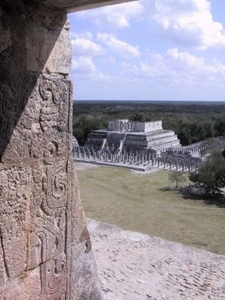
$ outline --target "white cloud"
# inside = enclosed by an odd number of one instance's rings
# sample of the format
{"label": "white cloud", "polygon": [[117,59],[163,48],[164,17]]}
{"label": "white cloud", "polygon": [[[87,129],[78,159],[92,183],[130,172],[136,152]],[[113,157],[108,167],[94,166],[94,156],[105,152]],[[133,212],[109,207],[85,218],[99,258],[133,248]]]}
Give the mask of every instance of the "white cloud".
{"label": "white cloud", "polygon": [[167,53],[170,58],[172,59],[173,63],[176,63],[178,67],[179,66],[181,65],[184,66],[186,68],[188,67],[192,69],[192,70],[195,69],[204,70],[205,68],[205,62],[203,57],[197,57],[185,51],[183,52],[179,52],[177,48],[170,48],[172,49],[168,49]]}
{"label": "white cloud", "polygon": [[82,56],[75,60],[74,58],[72,61],[72,73],[82,73],[92,73],[96,71],[96,67],[92,61],[93,60],[89,57],[82,57]]}
{"label": "white cloud", "polygon": [[106,57],[102,60],[106,63],[115,64],[116,63],[116,59],[112,56],[107,57],[109,56]]}
{"label": "white cloud", "polygon": [[[216,93],[221,100],[225,86],[225,62],[223,54],[225,49],[225,32],[222,24],[216,21],[216,14],[217,4],[214,8],[215,15],[212,16],[210,0],[139,0],[142,2],[134,2],[85,11],[70,15],[72,25],[74,21],[74,29],[83,28],[82,33],[72,32],[71,36],[73,49],[73,65],[71,76],[76,83],[76,91],[78,86],[89,87],[80,90],[81,95],[92,95],[87,97],[97,98],[96,93],[107,99],[114,96],[114,90],[121,89],[123,97],[138,98],[145,90],[147,95],[142,98],[158,97],[172,99],[174,95],[181,99],[210,99],[214,99]],[[92,92],[87,92],[92,85]],[[107,92],[108,87],[111,92]]]}
{"label": "white cloud", "polygon": [[225,66],[222,62],[218,61],[220,60],[212,59],[210,63],[207,63],[203,57],[197,57],[185,51],[183,52],[179,52],[177,48],[171,48],[173,49],[168,49],[167,54],[170,59],[169,62],[173,64],[175,70],[182,69],[186,71],[186,72],[190,74],[194,74],[198,73],[200,77],[204,77],[210,75],[225,76]]}
{"label": "white cloud", "polygon": [[137,64],[127,63],[122,63],[123,72],[123,76],[127,78],[136,77],[138,82],[146,78],[159,85],[168,84],[172,86],[176,85],[183,86],[183,88],[190,86],[202,86],[200,87],[211,85],[215,88],[220,86],[225,86],[224,82],[225,72],[225,64],[217,60],[213,59],[208,63],[202,56],[198,57],[185,51],[180,52],[175,48],[171,48],[166,52],[164,56],[154,53],[150,54],[148,61],[142,61]]}
{"label": "white cloud", "polygon": [[77,82],[83,81],[88,82],[110,82],[110,81],[115,79],[115,77],[113,76],[108,75],[104,74],[100,71],[98,69],[90,57],[89,57],[82,56],[72,60],[72,68],[71,77]]}
{"label": "white cloud", "polygon": [[103,55],[104,53],[104,49],[99,45],[91,41],[84,38],[78,38],[74,40],[72,40],[72,44],[73,54],[76,55],[85,55],[96,56]]}
{"label": "white cloud", "polygon": [[79,86],[80,83],[85,83],[85,92],[88,90],[90,85],[94,83],[111,83],[115,81],[115,78],[112,76],[104,74],[98,70],[93,71],[95,72],[89,73],[73,73],[72,72],[71,77],[76,83],[76,89],[74,89],[75,93],[78,85]]}
{"label": "white cloud", "polygon": [[222,24],[214,21],[212,15],[210,11],[210,2],[206,0],[155,0],[156,6],[155,5],[156,11],[154,18],[157,23],[161,25],[166,32],[169,37],[178,43],[185,45],[191,45],[197,48],[202,49],[206,49],[211,47],[220,46],[225,46],[225,33]]}
{"label": "white cloud", "polygon": [[77,12],[76,15],[79,18],[85,19],[86,18],[96,23],[98,26],[103,27],[107,26],[117,28],[125,28],[130,27],[130,19],[132,18],[136,18],[141,15],[144,10],[144,9],[143,5],[139,2],[129,2],[127,3],[119,4],[90,10],[88,11]]}
{"label": "white cloud", "polygon": [[82,34],[81,32],[71,31],[70,30],[70,34],[71,40],[79,38],[84,38],[90,40],[94,39],[93,38],[93,34],[89,31],[82,31]]}
{"label": "white cloud", "polygon": [[99,41],[104,44],[112,51],[117,54],[122,56],[126,58],[133,57],[138,57],[140,56],[139,47],[137,46],[133,46],[123,41],[117,39],[114,35],[106,33],[98,33],[97,36],[98,41]]}

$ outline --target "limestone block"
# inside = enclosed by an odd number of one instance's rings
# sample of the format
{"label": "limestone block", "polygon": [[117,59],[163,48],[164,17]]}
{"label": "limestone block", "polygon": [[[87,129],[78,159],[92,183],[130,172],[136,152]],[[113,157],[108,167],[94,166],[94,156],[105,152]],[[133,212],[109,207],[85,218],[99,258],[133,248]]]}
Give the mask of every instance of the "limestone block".
{"label": "limestone block", "polygon": [[79,192],[79,188],[72,158],[72,85],[67,75],[70,66],[69,29],[64,12],[47,9],[38,6],[28,7],[22,5],[20,12],[8,10],[1,15],[0,32],[3,36],[0,50],[0,300],[12,300],[61,300],[102,299],[98,281],[95,263],[91,250],[91,245]]}
{"label": "limestone block", "polygon": [[8,11],[4,12],[1,17],[0,32],[1,36],[0,45],[0,52],[2,67],[7,70],[13,72],[24,72],[29,71],[34,72],[59,73],[68,75],[71,66],[72,52],[71,44],[69,34],[70,25],[65,14],[58,10],[54,9],[53,10],[38,6],[37,9],[28,7],[27,9],[23,9],[21,13],[12,17]]}
{"label": "limestone block", "polygon": [[[0,291],[6,300],[13,299],[23,300],[62,299],[86,299],[93,299],[101,299],[101,294],[98,284],[95,262],[91,251],[91,244],[80,199],[79,187],[71,155],[71,83],[60,76],[40,75],[23,111],[17,105],[13,105],[14,110],[9,110],[2,93],[1,117],[11,128],[11,138],[2,150],[0,169],[0,234]],[[4,82],[4,91],[11,88]]]}
{"label": "limestone block", "polygon": [[[30,76],[25,76],[22,81],[22,76],[17,76],[11,77],[11,81],[7,82],[5,79],[0,92],[1,102],[0,106],[1,122],[2,120],[0,131],[2,142],[0,145],[2,156],[1,158],[3,162],[9,161],[13,162],[19,159],[39,158],[44,156],[46,161],[52,159],[53,153],[58,155],[67,152],[71,149],[71,129],[69,121],[71,112],[69,110],[70,103],[69,96],[71,87],[70,82],[63,79],[59,76],[52,77],[48,75],[37,79],[31,72]],[[30,101],[23,103],[30,91],[31,88],[32,90],[30,97],[36,101]],[[25,79],[31,85],[29,90],[23,89]],[[37,80],[37,85],[33,87],[32,84],[34,80]],[[13,128],[14,123],[18,125]],[[17,97],[19,93],[21,97]]]}
{"label": "limestone block", "polygon": [[33,22],[32,26],[27,26],[26,44],[27,54],[27,69],[30,71],[38,71],[42,68],[42,72],[51,73],[55,73],[68,74],[70,71],[72,56],[72,51],[71,44],[69,36],[69,32],[70,26],[69,22],[66,18],[61,16],[58,11],[51,11],[48,15],[43,18],[40,14],[40,11]]}

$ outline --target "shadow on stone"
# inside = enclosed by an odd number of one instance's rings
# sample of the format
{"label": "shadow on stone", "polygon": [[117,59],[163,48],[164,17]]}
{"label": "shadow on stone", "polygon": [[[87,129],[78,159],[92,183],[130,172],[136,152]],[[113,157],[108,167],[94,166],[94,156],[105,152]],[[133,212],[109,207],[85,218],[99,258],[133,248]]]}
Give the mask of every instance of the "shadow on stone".
{"label": "shadow on stone", "polygon": [[[49,11],[49,16],[46,18],[47,10],[36,4],[35,7],[22,4],[24,1],[1,1],[0,6],[1,15],[0,24],[0,34],[1,38],[0,49],[0,142],[0,162],[4,161],[4,154],[10,143],[12,136],[29,100],[35,87],[40,74],[47,71],[45,68],[53,49],[66,21],[66,15],[56,11]],[[32,120],[24,116],[26,120],[22,125],[24,130],[29,130],[28,128]],[[32,107],[33,111],[36,108]]]}

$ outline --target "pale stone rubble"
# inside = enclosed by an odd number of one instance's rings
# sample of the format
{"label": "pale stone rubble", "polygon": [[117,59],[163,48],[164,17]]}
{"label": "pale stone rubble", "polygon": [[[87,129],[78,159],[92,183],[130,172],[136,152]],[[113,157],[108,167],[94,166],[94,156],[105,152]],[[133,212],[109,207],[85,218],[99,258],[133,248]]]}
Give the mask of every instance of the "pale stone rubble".
{"label": "pale stone rubble", "polygon": [[218,255],[202,250],[197,249],[143,234],[129,231],[122,230],[115,226],[106,224],[88,219],[88,227],[91,237],[93,251],[95,256],[102,287],[105,295],[105,300],[146,300],[150,299],[159,300],[201,300],[206,299],[225,300],[225,256]]}

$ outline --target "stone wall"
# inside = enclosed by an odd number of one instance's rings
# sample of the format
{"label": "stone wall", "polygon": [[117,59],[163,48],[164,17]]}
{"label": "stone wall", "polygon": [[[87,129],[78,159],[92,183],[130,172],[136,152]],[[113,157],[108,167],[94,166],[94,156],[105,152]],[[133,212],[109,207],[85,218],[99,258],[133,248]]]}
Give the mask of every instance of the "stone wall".
{"label": "stone wall", "polygon": [[22,1],[3,1],[0,5],[0,167],[0,299],[8,300],[77,299],[102,299],[97,276],[95,262],[92,254],[90,241],[79,193],[79,188],[71,154],[72,144],[72,86],[68,77],[71,61],[71,49],[69,37],[69,25],[65,12],[55,9],[46,8],[35,3],[30,6],[24,5]]}
{"label": "stone wall", "polygon": [[[146,132],[152,132],[164,129],[162,127],[162,120],[157,120],[159,121],[145,122],[144,121],[144,126],[143,131]],[[142,124],[143,123],[137,122],[138,124]]]}
{"label": "stone wall", "polygon": [[162,130],[162,120],[155,121],[149,122],[143,122],[131,121],[127,119],[123,119],[119,120],[109,121],[108,124],[107,131],[127,132],[152,132]]}

